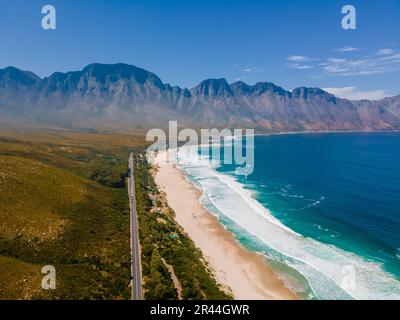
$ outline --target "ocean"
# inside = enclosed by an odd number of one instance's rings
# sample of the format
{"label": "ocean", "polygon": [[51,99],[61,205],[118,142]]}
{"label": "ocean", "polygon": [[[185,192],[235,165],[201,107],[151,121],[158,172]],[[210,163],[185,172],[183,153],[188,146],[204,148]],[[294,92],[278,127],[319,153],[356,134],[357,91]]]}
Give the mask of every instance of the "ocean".
{"label": "ocean", "polygon": [[267,262],[274,268],[285,283],[305,299],[400,299],[400,133],[330,133],[326,134],[293,134],[256,136],[254,146],[254,172],[247,177],[238,175],[234,164],[213,164],[193,161],[193,156],[182,149],[179,153],[179,166],[203,193],[201,201],[208,210],[217,216],[222,224],[231,232],[242,245],[265,256]]}

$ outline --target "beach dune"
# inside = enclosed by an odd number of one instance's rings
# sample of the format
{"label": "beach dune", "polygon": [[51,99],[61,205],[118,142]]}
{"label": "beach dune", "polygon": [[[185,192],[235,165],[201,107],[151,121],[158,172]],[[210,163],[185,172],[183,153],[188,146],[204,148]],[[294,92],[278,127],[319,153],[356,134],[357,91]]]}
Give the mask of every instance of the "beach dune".
{"label": "beach dune", "polygon": [[233,295],[235,299],[244,300],[248,299],[263,300],[297,299],[296,295],[285,286],[282,280],[278,278],[274,270],[268,266],[263,257],[242,247],[235,239],[232,234],[221,225],[216,217],[206,210],[199,200],[201,193],[174,164],[163,161],[159,155],[155,162],[158,169],[155,174],[155,180],[160,190],[165,193],[170,207],[175,211],[177,223],[182,227],[202,252],[216,279],[225,290]]}

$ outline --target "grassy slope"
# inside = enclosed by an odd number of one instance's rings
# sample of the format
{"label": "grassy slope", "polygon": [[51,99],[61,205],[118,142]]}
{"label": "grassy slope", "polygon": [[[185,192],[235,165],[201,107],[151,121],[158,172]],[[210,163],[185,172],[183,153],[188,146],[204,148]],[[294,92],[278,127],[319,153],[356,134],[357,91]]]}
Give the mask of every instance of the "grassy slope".
{"label": "grassy slope", "polygon": [[[58,298],[67,299],[82,299],[89,298],[102,299],[129,298],[129,211],[126,191],[123,182],[126,172],[126,160],[129,149],[141,146],[143,142],[139,139],[121,135],[108,135],[58,132],[27,134],[12,132],[2,132],[0,139],[0,299]],[[55,266],[57,271],[57,289],[53,291],[43,291],[40,286],[42,277],[41,267],[49,264]]]}
{"label": "grassy slope", "polygon": [[[129,214],[127,193],[123,183],[126,172],[126,161],[129,150],[142,150],[144,143],[143,138],[119,134],[105,134],[56,131],[18,132],[0,130],[0,299],[30,299],[35,298],[68,299],[106,299],[129,298]],[[138,162],[136,173],[142,261],[145,284],[145,298],[150,299],[176,299],[178,295],[168,268],[172,267],[182,289],[181,294],[184,299],[220,299],[231,298],[223,293],[208,271],[200,252],[175,222],[173,212],[158,192],[150,173],[150,167],[144,162]],[[42,278],[41,269],[46,264],[55,265],[57,272],[57,289],[53,291],[43,291],[40,286]]]}

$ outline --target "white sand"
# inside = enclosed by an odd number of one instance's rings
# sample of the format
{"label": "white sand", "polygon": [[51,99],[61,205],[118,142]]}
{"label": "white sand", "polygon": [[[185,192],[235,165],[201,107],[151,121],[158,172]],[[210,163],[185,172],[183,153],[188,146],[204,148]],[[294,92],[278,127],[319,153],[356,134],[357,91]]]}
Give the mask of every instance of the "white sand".
{"label": "white sand", "polygon": [[217,281],[237,299],[297,299],[296,295],[289,290],[277,276],[272,268],[268,266],[263,257],[244,248],[234,239],[233,235],[220,224],[217,218],[206,210],[198,200],[202,193],[187,180],[183,172],[178,169],[172,164],[163,162],[159,156],[156,160],[158,168],[155,180],[160,190],[165,192],[169,205],[176,212],[176,220],[202,252],[204,257],[210,266]]}

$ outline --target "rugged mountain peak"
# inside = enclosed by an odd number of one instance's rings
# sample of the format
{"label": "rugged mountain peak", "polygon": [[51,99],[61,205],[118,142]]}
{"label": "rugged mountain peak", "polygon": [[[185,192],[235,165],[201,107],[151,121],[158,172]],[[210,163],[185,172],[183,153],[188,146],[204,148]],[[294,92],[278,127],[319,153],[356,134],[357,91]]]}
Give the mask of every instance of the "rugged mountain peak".
{"label": "rugged mountain peak", "polygon": [[95,120],[125,121],[135,125],[161,125],[172,119],[187,121],[196,125],[213,126],[229,126],[236,125],[259,128],[270,132],[283,131],[374,130],[400,130],[400,96],[374,101],[352,101],[337,98],[321,89],[301,87],[290,92],[270,82],[260,82],[253,85],[240,81],[230,84],[224,79],[208,79],[191,89],[165,84],[155,74],[140,68],[122,63],[109,65],[95,63],[87,66],[80,71],[62,73],[58,72],[43,80],[32,73],[11,67],[0,70],[0,113],[23,117],[30,119],[37,117],[44,121],[72,124]]}
{"label": "rugged mountain peak", "polygon": [[55,72],[49,77],[40,82],[39,91],[48,94],[57,91],[65,95],[72,94],[77,90],[83,95],[87,90],[92,91],[94,90],[107,92],[118,83],[127,85],[125,87],[131,87],[135,84],[141,87],[147,84],[157,90],[164,90],[165,86],[159,77],[152,73],[140,68],[131,65],[119,63],[120,64],[103,64],[95,63],[87,66],[80,71],[76,71],[64,73],[60,72]]}
{"label": "rugged mountain peak", "polygon": [[238,81],[231,84],[231,87],[235,93],[235,94],[239,96],[242,95],[248,96],[249,95],[261,95],[267,93],[273,94],[284,95],[288,94],[289,92],[282,88],[270,82],[259,82],[254,85],[249,85],[246,83],[242,81]]}
{"label": "rugged mountain peak", "polygon": [[251,88],[252,88],[251,86],[244,82],[239,80],[235,82],[230,85],[232,89],[236,92],[245,94],[249,94],[252,92]]}
{"label": "rugged mountain peak", "polygon": [[222,78],[218,79],[209,79],[202,81],[199,85],[192,89],[192,91],[196,94],[194,95],[209,97],[226,97],[233,96],[233,92],[230,86],[225,78]]}
{"label": "rugged mountain peak", "polygon": [[41,80],[38,76],[31,72],[27,71],[23,71],[17,68],[13,67],[7,67],[3,69],[0,69],[0,86],[12,85],[17,86],[15,85],[20,85],[28,87],[36,84]]}
{"label": "rugged mountain peak", "polygon": [[317,97],[322,98],[326,98],[330,99],[335,96],[319,88],[315,88],[299,87],[300,88],[293,89],[292,92],[292,96],[293,98],[306,99]]}
{"label": "rugged mountain peak", "polygon": [[287,94],[288,92],[282,88],[270,82],[258,82],[253,86],[255,94],[262,94],[268,92],[276,94],[283,95]]}
{"label": "rugged mountain peak", "polygon": [[82,75],[95,78],[101,83],[105,83],[108,81],[114,82],[121,79],[129,80],[133,80],[142,85],[147,82],[151,82],[159,88],[164,88],[164,85],[160,78],[155,75],[155,74],[135,66],[121,63],[115,64],[103,64],[95,63],[87,66],[81,71]]}

